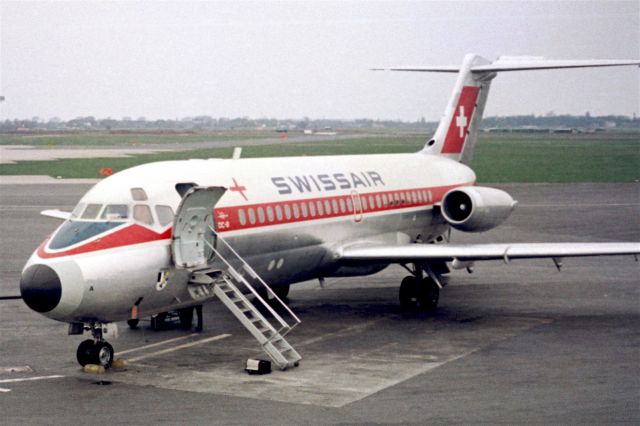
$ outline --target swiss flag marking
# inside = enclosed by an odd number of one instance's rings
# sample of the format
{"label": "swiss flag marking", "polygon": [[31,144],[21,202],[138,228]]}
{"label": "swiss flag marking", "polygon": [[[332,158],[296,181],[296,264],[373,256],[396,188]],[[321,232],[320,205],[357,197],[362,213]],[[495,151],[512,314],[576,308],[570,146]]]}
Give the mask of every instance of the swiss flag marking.
{"label": "swiss flag marking", "polygon": [[457,154],[461,153],[475,107],[480,89],[473,86],[463,86],[455,112],[446,135],[444,145],[442,149],[442,153],[447,154]]}

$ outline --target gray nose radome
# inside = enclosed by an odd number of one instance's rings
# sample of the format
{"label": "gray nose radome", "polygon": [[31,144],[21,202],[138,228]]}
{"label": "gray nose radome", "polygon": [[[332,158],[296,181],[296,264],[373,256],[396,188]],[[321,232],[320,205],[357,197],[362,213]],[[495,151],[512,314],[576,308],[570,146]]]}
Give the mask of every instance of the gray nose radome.
{"label": "gray nose radome", "polygon": [[41,313],[45,313],[54,309],[60,301],[62,292],[61,282],[56,272],[47,265],[36,264],[29,267],[23,272],[20,282],[20,289],[23,300],[33,310]]}

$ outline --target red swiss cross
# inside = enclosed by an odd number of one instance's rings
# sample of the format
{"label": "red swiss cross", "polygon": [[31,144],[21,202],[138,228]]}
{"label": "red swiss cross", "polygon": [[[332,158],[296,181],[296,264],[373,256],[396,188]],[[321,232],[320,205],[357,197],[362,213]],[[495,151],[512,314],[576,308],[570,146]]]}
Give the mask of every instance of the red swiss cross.
{"label": "red swiss cross", "polygon": [[242,197],[246,200],[248,201],[248,199],[244,193],[245,190],[246,192],[246,187],[238,184],[235,178],[232,178],[234,186],[230,187],[229,189],[230,191],[239,192]]}
{"label": "red swiss cross", "polygon": [[442,150],[442,154],[460,154],[464,147],[464,145],[475,109],[480,89],[473,86],[464,86],[462,90],[451,120]]}

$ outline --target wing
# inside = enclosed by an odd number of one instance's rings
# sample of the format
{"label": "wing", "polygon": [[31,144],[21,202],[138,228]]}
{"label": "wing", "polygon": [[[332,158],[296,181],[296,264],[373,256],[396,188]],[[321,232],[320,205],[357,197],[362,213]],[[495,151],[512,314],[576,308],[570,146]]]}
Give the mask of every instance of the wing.
{"label": "wing", "polygon": [[64,212],[60,210],[56,209],[52,209],[50,210],[45,210],[40,212],[41,215],[58,219],[65,220],[69,219],[72,213],[68,212]]}
{"label": "wing", "polygon": [[617,242],[613,243],[525,243],[503,244],[416,244],[394,245],[356,245],[340,248],[336,254],[336,258],[351,261],[370,261],[398,263],[434,260],[452,261],[456,259],[462,261],[501,260],[508,262],[513,259],[581,257],[590,256],[631,255],[637,256],[640,252],[640,243],[630,242]]}

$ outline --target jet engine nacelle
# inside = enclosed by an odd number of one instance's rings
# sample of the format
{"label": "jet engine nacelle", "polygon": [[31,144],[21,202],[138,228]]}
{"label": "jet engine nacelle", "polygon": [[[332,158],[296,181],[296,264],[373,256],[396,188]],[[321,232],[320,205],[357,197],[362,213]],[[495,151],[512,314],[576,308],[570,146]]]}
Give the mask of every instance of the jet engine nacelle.
{"label": "jet engine nacelle", "polygon": [[480,232],[492,229],[506,220],[518,203],[506,192],[494,188],[470,186],[468,187],[460,187],[450,190],[443,198],[441,211],[445,219],[452,227],[465,232]]}

